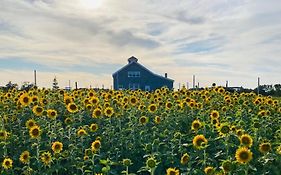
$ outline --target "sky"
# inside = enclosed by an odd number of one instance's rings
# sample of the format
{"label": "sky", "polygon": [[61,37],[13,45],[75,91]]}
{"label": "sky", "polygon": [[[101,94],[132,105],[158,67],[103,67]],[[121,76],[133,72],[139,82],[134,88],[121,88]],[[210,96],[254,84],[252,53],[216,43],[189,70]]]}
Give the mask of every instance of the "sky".
{"label": "sky", "polygon": [[112,74],[127,64],[129,57],[134,56],[138,58],[138,62],[157,74],[163,75],[168,72],[168,77],[175,80],[174,87],[185,84],[192,85],[192,76],[196,75],[196,82],[202,87],[211,86],[212,82],[224,86],[227,80],[230,86],[242,86],[248,88],[256,88],[258,76],[261,84],[274,84],[281,83],[281,0],[275,0],[0,0],[0,86],[5,86],[9,80],[20,85],[24,82],[34,82],[33,71],[37,69],[37,86],[50,88],[55,76],[61,89],[69,85],[74,86],[74,82],[78,82],[78,87],[100,87],[111,88],[113,83]]}

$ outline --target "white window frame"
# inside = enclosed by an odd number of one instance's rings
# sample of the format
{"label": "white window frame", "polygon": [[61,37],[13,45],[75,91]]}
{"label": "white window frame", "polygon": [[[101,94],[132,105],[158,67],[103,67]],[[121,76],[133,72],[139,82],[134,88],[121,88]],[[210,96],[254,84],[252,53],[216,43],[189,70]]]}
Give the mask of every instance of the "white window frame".
{"label": "white window frame", "polygon": [[128,77],[131,78],[135,78],[140,77],[140,71],[128,71]]}

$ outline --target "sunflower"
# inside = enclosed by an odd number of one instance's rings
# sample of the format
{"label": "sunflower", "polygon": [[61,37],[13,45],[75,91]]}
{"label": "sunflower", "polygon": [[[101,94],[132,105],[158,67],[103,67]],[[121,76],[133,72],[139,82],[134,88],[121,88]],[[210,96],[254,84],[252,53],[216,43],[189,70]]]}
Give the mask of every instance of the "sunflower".
{"label": "sunflower", "polygon": [[271,149],[271,144],[268,142],[264,142],[266,143],[261,143],[259,146],[259,151],[264,154],[270,151]]}
{"label": "sunflower", "polygon": [[225,135],[229,133],[230,132],[230,128],[229,124],[225,123],[221,123],[219,130],[219,132],[223,135]]}
{"label": "sunflower", "polygon": [[89,111],[91,111],[93,107],[91,104],[86,104],[86,109]]}
{"label": "sunflower", "polygon": [[35,120],[31,119],[28,120],[28,122],[27,120],[25,124],[28,129],[29,129],[36,125],[36,124]]}
{"label": "sunflower", "polygon": [[152,113],[153,113],[157,110],[157,106],[154,104],[150,104],[148,107],[148,111]]}
{"label": "sunflower", "polygon": [[52,159],[51,153],[49,151],[47,152],[43,152],[40,157],[42,162],[46,165],[49,165],[51,163]]}
{"label": "sunflower", "polygon": [[146,125],[144,124],[148,123],[148,119],[149,121],[148,117],[144,116],[141,116],[139,119],[140,124]]}
{"label": "sunflower", "polygon": [[157,125],[158,124],[161,122],[161,118],[159,116],[155,116],[154,121]]}
{"label": "sunflower", "polygon": [[9,158],[5,158],[2,163],[2,167],[5,169],[9,169],[12,168],[13,164],[12,166],[13,162],[13,160]]}
{"label": "sunflower", "polygon": [[77,134],[79,137],[87,135],[87,134],[86,130],[82,128],[83,129],[79,129],[77,133]]}
{"label": "sunflower", "polygon": [[68,118],[65,118],[64,122],[66,125],[70,125],[72,123],[72,119],[70,117],[66,117]]}
{"label": "sunflower", "polygon": [[240,137],[240,141],[241,145],[248,147],[248,148],[252,146],[253,142],[253,141],[250,135],[246,134],[244,134]]}
{"label": "sunflower", "polygon": [[204,135],[198,135],[194,137],[193,140],[193,144],[195,148],[200,149],[205,147],[203,146],[206,146],[208,142],[208,141],[205,137]]}
{"label": "sunflower", "polygon": [[72,97],[71,97],[67,95],[65,96],[64,97],[64,103],[67,105],[72,102],[73,102]]}
{"label": "sunflower", "polygon": [[171,109],[173,105],[172,104],[171,102],[166,102],[165,107],[167,110]]}
{"label": "sunflower", "polygon": [[90,101],[93,105],[97,105],[99,102],[99,101],[98,97],[92,97],[90,100]]}
{"label": "sunflower", "polygon": [[94,123],[90,125],[90,129],[92,132],[96,132],[98,129],[98,125],[95,123]]}
{"label": "sunflower", "polygon": [[252,158],[252,152],[246,147],[240,147],[240,148],[236,150],[236,152],[235,156],[236,160],[240,163],[243,163],[244,164],[249,162]]}
{"label": "sunflower", "polygon": [[180,175],[180,174],[179,170],[176,170],[176,168],[168,168],[166,171],[166,175]]}
{"label": "sunflower", "polygon": [[76,104],[74,103],[70,103],[67,105],[67,109],[70,113],[74,113],[78,112],[78,108]]}
{"label": "sunflower", "polygon": [[204,170],[205,174],[208,175],[214,175],[215,171],[214,167],[208,166],[209,167],[205,167]]}
{"label": "sunflower", "polygon": [[55,142],[53,142],[52,147],[53,152],[56,153],[60,153],[61,152],[63,148],[63,144],[61,142],[57,141]]}
{"label": "sunflower", "polygon": [[0,130],[0,140],[6,140],[8,136],[8,133],[4,130]]}
{"label": "sunflower", "polygon": [[31,102],[36,103],[39,101],[38,97],[36,96],[32,96],[31,98]]}
{"label": "sunflower", "polygon": [[29,136],[30,134],[31,138],[37,138],[41,135],[40,134],[41,131],[39,126],[35,125],[36,126],[31,127],[29,131]]}
{"label": "sunflower", "polygon": [[281,145],[279,145],[276,149],[277,154],[281,155]]}
{"label": "sunflower", "polygon": [[57,115],[57,111],[53,109],[48,109],[47,112],[48,117],[51,119],[56,119]]}
{"label": "sunflower", "polygon": [[91,147],[92,151],[95,152],[100,149],[101,145],[101,144],[100,140],[94,140],[96,141],[92,142]]}
{"label": "sunflower", "polygon": [[213,110],[210,115],[212,119],[217,118],[219,118],[219,112],[215,110]]}
{"label": "sunflower", "polygon": [[26,93],[25,93],[21,95],[19,99],[20,104],[24,106],[28,106],[30,104],[31,100],[28,94]]}
{"label": "sunflower", "polygon": [[131,96],[130,100],[130,104],[134,106],[136,105],[138,101],[136,97],[135,96]]}
{"label": "sunflower", "polygon": [[96,94],[92,91],[89,91],[88,94],[89,97],[92,97]]}
{"label": "sunflower", "polygon": [[44,110],[42,110],[44,109],[40,106],[37,105],[32,108],[33,113],[37,116],[41,116]]}
{"label": "sunflower", "polygon": [[186,153],[182,155],[181,160],[182,161],[180,161],[182,165],[188,164],[187,163],[189,160],[189,155]]}
{"label": "sunflower", "polygon": [[19,159],[21,163],[22,162],[24,164],[28,164],[29,163],[30,155],[29,151],[26,151],[22,152]]}
{"label": "sunflower", "polygon": [[216,118],[212,118],[214,119],[211,119],[211,123],[216,126],[219,122],[220,121]]}
{"label": "sunflower", "polygon": [[155,168],[157,164],[155,159],[153,157],[149,157],[151,158],[148,158],[146,162],[146,166],[150,168]]}
{"label": "sunflower", "polygon": [[224,162],[223,160],[222,167],[223,171],[226,173],[230,172],[233,168],[233,163],[229,160],[225,160]]}
{"label": "sunflower", "polygon": [[259,111],[258,115],[261,116],[265,116],[267,114],[265,110],[260,110],[262,111]]}
{"label": "sunflower", "polygon": [[123,161],[122,162],[124,166],[128,166],[132,165],[132,161],[129,159],[123,159]]}
{"label": "sunflower", "polygon": [[221,86],[218,90],[219,93],[223,94],[225,91],[226,90],[222,87]]}
{"label": "sunflower", "polygon": [[108,117],[111,117],[114,113],[114,111],[112,107],[106,107],[104,110],[104,115]]}
{"label": "sunflower", "polygon": [[242,136],[243,134],[243,130],[242,129],[238,129],[237,128],[236,133],[238,136]]}
{"label": "sunflower", "polygon": [[89,156],[86,155],[85,154],[83,158],[85,162],[86,161],[89,160]]}
{"label": "sunflower", "polygon": [[198,130],[202,125],[200,121],[199,120],[195,120],[192,122],[192,125],[191,129],[195,131],[199,131]]}
{"label": "sunflower", "polygon": [[99,118],[102,114],[102,110],[100,108],[96,108],[96,110],[95,108],[92,114],[92,117],[95,118]]}

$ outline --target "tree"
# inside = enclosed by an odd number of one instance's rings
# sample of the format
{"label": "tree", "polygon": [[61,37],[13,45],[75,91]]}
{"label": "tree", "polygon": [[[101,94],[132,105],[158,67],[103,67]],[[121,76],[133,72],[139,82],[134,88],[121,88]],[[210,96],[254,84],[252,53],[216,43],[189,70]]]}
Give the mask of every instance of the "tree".
{"label": "tree", "polygon": [[13,83],[10,81],[6,84],[5,89],[7,90],[15,88],[16,90],[18,88],[18,84],[14,83]]}
{"label": "tree", "polygon": [[52,85],[53,89],[54,90],[58,90],[59,89],[58,82],[56,78],[56,76],[53,80],[53,87]]}
{"label": "tree", "polygon": [[25,83],[24,81],[21,87],[21,90],[29,90],[34,87],[36,86],[32,83],[26,81]]}

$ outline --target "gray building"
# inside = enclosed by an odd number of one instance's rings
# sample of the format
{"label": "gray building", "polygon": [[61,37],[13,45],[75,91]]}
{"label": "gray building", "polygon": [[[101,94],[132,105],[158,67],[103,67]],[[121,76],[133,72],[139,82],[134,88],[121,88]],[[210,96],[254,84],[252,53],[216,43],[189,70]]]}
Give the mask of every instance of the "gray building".
{"label": "gray building", "polygon": [[149,70],[142,65],[138,63],[138,59],[133,56],[128,59],[128,64],[123,67],[114,73],[113,74],[113,82],[114,88],[115,90],[124,89],[129,89],[134,90],[139,89],[147,91],[151,91],[165,86],[172,90],[173,87],[173,82],[175,81],[167,77],[167,73],[165,73],[165,76],[161,76],[154,73]]}

